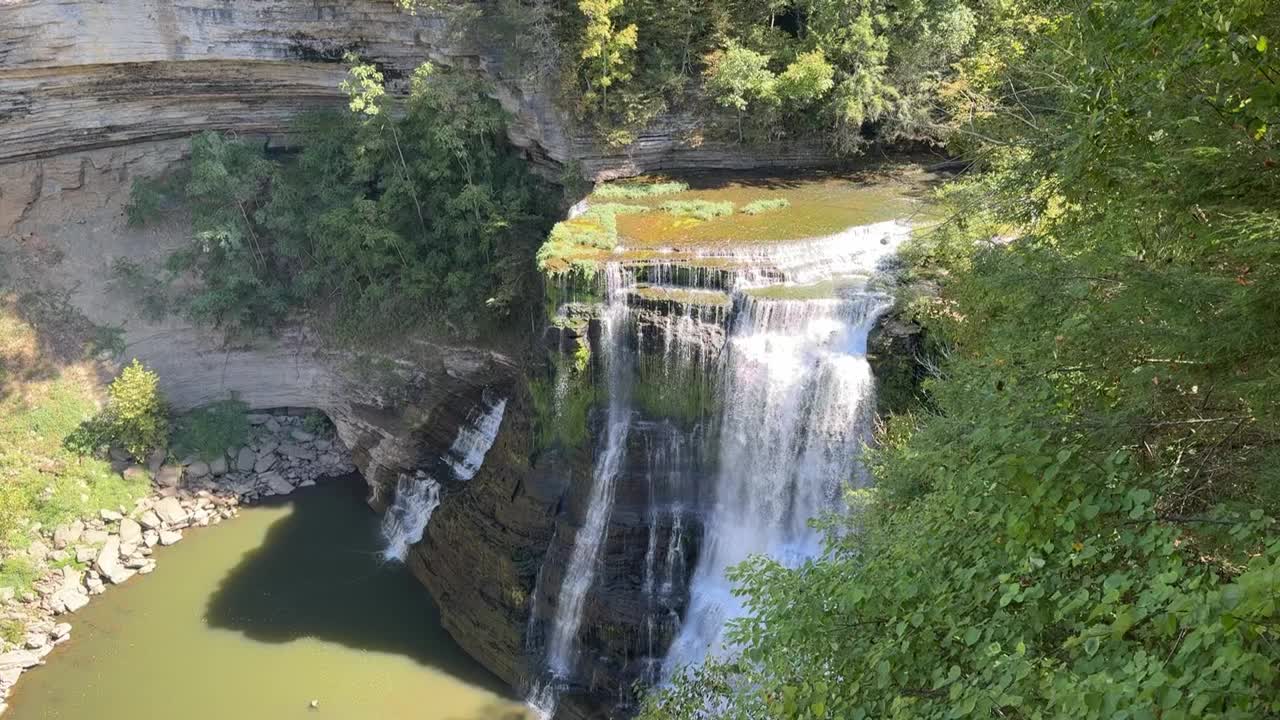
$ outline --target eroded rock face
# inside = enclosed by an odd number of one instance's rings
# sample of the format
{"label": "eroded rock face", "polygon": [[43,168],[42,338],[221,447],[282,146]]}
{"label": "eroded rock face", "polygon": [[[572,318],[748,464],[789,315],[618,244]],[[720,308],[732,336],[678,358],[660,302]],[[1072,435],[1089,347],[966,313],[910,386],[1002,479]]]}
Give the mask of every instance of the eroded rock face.
{"label": "eroded rock face", "polygon": [[[702,140],[694,117],[672,116],[659,119],[629,147],[610,149],[577,130],[555,103],[554,73],[516,74],[503,69],[504,42],[497,38],[477,47],[466,33],[450,32],[444,19],[422,10],[412,16],[398,9],[393,0],[257,0],[249,4],[218,0],[85,2],[78,0],[14,0],[0,4],[0,160],[0,165],[63,156],[82,156],[94,150],[184,137],[209,129],[268,135],[287,129],[290,118],[303,109],[341,104],[342,55],[349,50],[378,63],[392,83],[426,60],[485,73],[493,80],[494,94],[512,115],[509,138],[541,165],[553,168],[575,160],[586,177],[602,179],[676,167],[743,168],[771,165],[810,165],[828,161],[825,150],[813,146],[777,144],[747,152],[733,145]],[[22,174],[32,178],[39,170],[31,167]]]}

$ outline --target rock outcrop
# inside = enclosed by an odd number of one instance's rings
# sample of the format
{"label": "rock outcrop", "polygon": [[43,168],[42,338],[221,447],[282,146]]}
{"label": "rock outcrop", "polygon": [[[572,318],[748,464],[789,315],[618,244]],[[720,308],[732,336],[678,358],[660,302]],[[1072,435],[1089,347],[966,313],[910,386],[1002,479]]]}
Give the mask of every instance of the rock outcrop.
{"label": "rock outcrop", "polygon": [[[576,128],[555,104],[554,73],[505,73],[506,41],[479,41],[474,33],[455,32],[442,17],[423,11],[408,15],[391,0],[258,0],[250,4],[217,0],[85,2],[81,0],[11,0],[0,7],[0,165],[66,156],[83,156],[93,150],[180,138],[208,129],[267,135],[281,133],[300,110],[341,103],[342,56],[349,50],[379,64],[392,82],[425,60],[482,72],[491,77],[494,94],[512,115],[508,135],[537,162],[552,167],[575,161],[586,177],[602,179],[676,167],[746,168],[767,165],[812,165],[828,160],[824,149],[805,145],[776,144],[747,152],[734,145],[702,140],[696,119],[685,116],[662,117],[626,148],[609,149]],[[34,178],[39,164],[24,173]]]}

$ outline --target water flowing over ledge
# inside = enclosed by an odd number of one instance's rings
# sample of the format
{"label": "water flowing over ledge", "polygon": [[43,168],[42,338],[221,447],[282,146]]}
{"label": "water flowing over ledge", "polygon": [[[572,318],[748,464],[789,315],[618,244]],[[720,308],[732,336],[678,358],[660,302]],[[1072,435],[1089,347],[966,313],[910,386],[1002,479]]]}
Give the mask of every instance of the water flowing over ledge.
{"label": "water flowing over ledge", "polygon": [[[414,476],[403,475],[398,479],[394,499],[383,518],[382,533],[386,546],[382,556],[388,561],[404,562],[412,545],[420,541],[432,515],[441,503],[441,483],[425,472],[419,470]],[[483,401],[481,409],[472,411],[442,459],[460,481],[471,480],[479,470],[499,431],[508,400],[502,398],[494,402]]]}
{"label": "water flowing over ledge", "polygon": [[[625,248],[601,269],[596,317],[600,327],[591,344],[602,371],[607,402],[601,406],[591,478],[568,518],[581,511],[580,527],[560,522],[556,536],[568,549],[547,554],[565,565],[562,574],[539,572],[527,634],[527,651],[535,662],[526,702],[544,719],[574,713],[564,704],[581,693],[599,693],[602,624],[625,615],[627,648],[618,669],[645,684],[661,683],[710,654],[724,652],[724,623],[744,612],[725,574],[729,568],[759,553],[793,567],[820,552],[822,537],[808,522],[841,506],[841,490],[866,483],[859,456],[868,439],[875,406],[874,380],[866,355],[868,333],[893,300],[875,287],[897,249],[915,228],[909,222],[893,220],[850,228],[821,238],[782,243],[678,250],[633,259]],[[634,569],[621,578],[604,560],[624,551],[635,555]],[[563,364],[557,367],[557,388],[569,382]]]}

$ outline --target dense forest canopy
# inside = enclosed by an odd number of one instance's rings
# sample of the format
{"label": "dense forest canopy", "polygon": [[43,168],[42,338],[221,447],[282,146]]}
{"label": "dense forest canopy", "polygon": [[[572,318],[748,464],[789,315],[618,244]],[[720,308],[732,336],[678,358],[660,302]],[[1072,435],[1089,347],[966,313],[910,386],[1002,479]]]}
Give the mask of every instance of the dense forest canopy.
{"label": "dense forest canopy", "polygon": [[937,139],[945,131],[946,113],[938,97],[955,75],[954,64],[972,48],[980,26],[994,21],[1002,4],[999,0],[692,0],[676,3],[653,0],[506,0],[489,5],[482,20],[476,6],[436,0],[399,0],[406,8],[452,13],[460,26],[496,34],[490,41],[510,47],[514,72],[556,74],[566,108],[604,140],[619,146],[630,142],[640,128],[666,112],[684,113],[707,119],[704,130],[715,137],[760,143],[788,138],[827,142],[836,153],[854,153],[871,140]]}
{"label": "dense forest canopy", "polygon": [[943,192],[951,220],[917,240],[908,252],[916,278],[940,291],[905,302],[929,328],[934,373],[917,407],[889,419],[870,458],[876,488],[850,494],[853,513],[826,518],[827,554],[794,570],[762,558],[735,571],[750,614],[733,626],[737,646],[654,696],[645,718],[1263,718],[1280,716],[1280,538],[1273,523],[1280,505],[1277,442],[1280,438],[1280,174],[1277,170],[1280,70],[1274,43],[1280,24],[1280,5],[1266,0],[1095,0],[1069,3],[996,2],[940,100],[957,114],[953,148],[974,162],[972,171]]}

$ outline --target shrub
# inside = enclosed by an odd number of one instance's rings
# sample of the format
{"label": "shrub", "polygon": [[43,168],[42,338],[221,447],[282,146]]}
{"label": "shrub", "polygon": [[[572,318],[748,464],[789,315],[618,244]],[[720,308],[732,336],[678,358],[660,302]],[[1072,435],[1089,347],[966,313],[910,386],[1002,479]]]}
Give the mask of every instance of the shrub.
{"label": "shrub", "polygon": [[25,637],[25,624],[21,619],[9,618],[0,622],[0,638],[13,645],[17,645],[23,641]]}
{"label": "shrub", "polygon": [[327,416],[317,411],[312,411],[307,413],[303,420],[303,427],[305,431],[314,435],[321,436],[329,434],[333,430],[333,425]]}
{"label": "shrub", "polygon": [[19,594],[31,590],[34,583],[38,577],[37,569],[27,557],[15,555],[4,560],[0,567],[0,587],[11,587]]}
{"label": "shrub", "polygon": [[66,448],[86,453],[108,444],[120,446],[136,459],[145,458],[150,452],[167,444],[169,432],[166,402],[158,387],[158,375],[134,359],[111,384],[108,392],[109,400],[107,408],[92,419],[84,422],[64,440]]}
{"label": "shrub", "polygon": [[248,406],[235,397],[194,410],[179,421],[174,444],[181,453],[194,453],[207,460],[214,458],[228,449],[244,445],[248,441],[249,427],[246,415]]}
{"label": "shrub", "polygon": [[668,201],[661,204],[660,209],[678,217],[693,217],[704,221],[719,217],[731,215],[734,211],[734,204],[730,202],[716,202],[700,200],[690,201]]}
{"label": "shrub", "polygon": [[790,206],[790,201],[784,198],[772,198],[759,200],[748,203],[741,208],[742,213],[750,215],[755,215],[774,210],[786,208]]}

